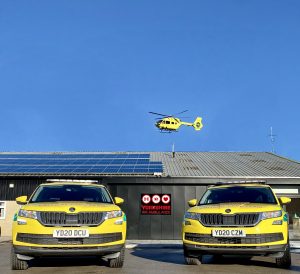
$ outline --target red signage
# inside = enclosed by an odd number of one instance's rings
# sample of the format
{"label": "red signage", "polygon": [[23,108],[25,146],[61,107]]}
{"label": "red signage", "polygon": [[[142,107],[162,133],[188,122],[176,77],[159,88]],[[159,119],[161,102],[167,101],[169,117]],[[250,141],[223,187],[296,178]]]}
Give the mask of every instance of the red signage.
{"label": "red signage", "polygon": [[141,214],[144,215],[171,215],[171,194],[141,194]]}

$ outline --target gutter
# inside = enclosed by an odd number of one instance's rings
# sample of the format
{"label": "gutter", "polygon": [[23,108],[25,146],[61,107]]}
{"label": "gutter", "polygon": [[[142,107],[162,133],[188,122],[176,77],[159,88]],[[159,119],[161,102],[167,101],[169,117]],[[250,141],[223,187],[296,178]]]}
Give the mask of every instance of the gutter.
{"label": "gutter", "polygon": [[166,178],[176,178],[181,179],[185,178],[202,179],[240,179],[300,179],[300,177],[282,177],[260,176],[173,176],[167,175]]}

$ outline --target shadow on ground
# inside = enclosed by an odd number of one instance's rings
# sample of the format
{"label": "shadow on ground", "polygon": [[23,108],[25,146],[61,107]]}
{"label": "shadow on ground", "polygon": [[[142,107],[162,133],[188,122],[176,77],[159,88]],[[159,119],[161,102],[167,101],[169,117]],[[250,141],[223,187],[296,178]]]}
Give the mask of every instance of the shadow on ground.
{"label": "shadow on ground", "polygon": [[182,249],[174,248],[152,248],[146,247],[148,248],[140,247],[136,247],[131,253],[131,255],[142,258],[156,261],[170,263],[182,265],[185,264],[183,253]]}
{"label": "shadow on ground", "polygon": [[58,258],[45,258],[35,259],[31,261],[30,262],[30,267],[65,267],[84,266],[107,266],[107,262],[99,258],[93,257],[78,257],[74,258],[68,257],[60,257]]}
{"label": "shadow on ground", "polygon": [[[131,253],[131,255],[142,258],[155,261],[175,264],[182,265],[186,265],[184,258],[182,249],[174,248],[175,249],[169,248],[146,248],[140,247],[136,247]],[[232,265],[255,266],[269,268],[277,268],[274,258],[258,257],[254,257],[228,256],[222,256],[204,255],[202,264],[223,265]],[[300,272],[300,266],[296,265],[292,265],[289,270]],[[281,270],[284,271],[284,269]]]}

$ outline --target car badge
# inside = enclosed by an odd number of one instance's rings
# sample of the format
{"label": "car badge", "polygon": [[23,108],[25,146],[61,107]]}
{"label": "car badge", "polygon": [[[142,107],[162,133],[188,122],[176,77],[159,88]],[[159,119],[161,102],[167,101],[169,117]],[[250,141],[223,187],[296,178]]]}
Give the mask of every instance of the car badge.
{"label": "car badge", "polygon": [[71,212],[75,212],[75,208],[74,207],[70,207],[72,208],[69,208],[70,213]]}
{"label": "car badge", "polygon": [[230,213],[231,211],[231,209],[226,209],[225,211],[226,213]]}

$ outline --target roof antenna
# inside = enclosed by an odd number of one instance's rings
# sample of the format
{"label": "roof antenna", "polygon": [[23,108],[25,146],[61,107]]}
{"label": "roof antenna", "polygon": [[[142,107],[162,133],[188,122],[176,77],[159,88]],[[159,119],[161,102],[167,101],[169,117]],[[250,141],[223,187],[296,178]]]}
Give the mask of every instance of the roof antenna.
{"label": "roof antenna", "polygon": [[270,128],[270,134],[268,136],[270,137],[272,149],[272,151],[271,151],[274,155],[275,153],[275,137],[278,135],[274,135],[273,132],[272,125]]}
{"label": "roof antenna", "polygon": [[175,143],[173,143],[172,146],[172,158],[175,158]]}

